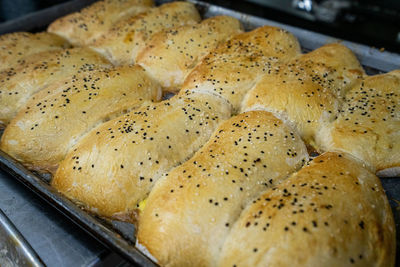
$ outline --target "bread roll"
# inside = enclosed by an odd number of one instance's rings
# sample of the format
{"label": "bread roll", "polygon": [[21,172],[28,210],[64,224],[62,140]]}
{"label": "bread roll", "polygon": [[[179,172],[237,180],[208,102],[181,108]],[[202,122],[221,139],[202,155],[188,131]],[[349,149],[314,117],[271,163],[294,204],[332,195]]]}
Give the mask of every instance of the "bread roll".
{"label": "bread roll", "polygon": [[23,58],[36,53],[46,51],[52,51],[61,49],[69,46],[67,42],[62,38],[50,33],[45,32],[35,33],[36,34],[25,32],[16,32],[14,33],[5,34],[0,36],[0,69],[4,69],[8,67],[11,67],[21,62]]}
{"label": "bread roll", "polygon": [[93,40],[109,30],[113,25],[119,21],[146,11],[153,5],[153,0],[102,0],[94,3],[78,12],[72,13],[58,19],[49,25],[48,32],[54,33],[66,39],[71,43],[78,46],[83,46],[92,42]]}
{"label": "bread roll", "polygon": [[141,105],[145,101],[159,101],[161,96],[161,87],[147,76],[143,68],[139,66],[126,66],[108,70],[106,69],[95,70],[74,76],[61,82],[52,85],[34,95],[7,127],[2,137],[0,148],[7,153],[29,168],[40,171],[55,172],[59,162],[63,159],[68,150],[78,141],[81,136],[99,124]]}
{"label": "bread roll", "polygon": [[346,96],[344,104],[337,120],[322,129],[317,135],[317,142],[322,149],[329,151],[341,151],[349,153],[361,160],[375,171],[378,171],[389,168],[397,168],[396,173],[392,173],[393,176],[399,175],[400,161],[400,70],[396,70],[385,74],[366,77],[352,88]]}
{"label": "bread roll", "polygon": [[234,35],[241,32],[241,24],[237,19],[227,16],[218,16],[207,19],[196,25],[188,25],[163,31],[153,36],[151,40],[143,50],[141,50],[137,57],[137,63],[144,67],[153,77],[157,79],[166,90],[171,91],[179,91],[184,80],[188,73],[195,67],[198,62],[220,43],[225,41]]}
{"label": "bread roll", "polygon": [[91,43],[90,47],[107,58],[116,65],[131,64],[135,63],[136,58],[138,51],[146,46],[151,36],[162,30],[187,24],[195,24],[201,20],[197,10],[193,4],[188,2],[175,2],[168,3],[152,9],[147,12],[121,21],[106,33]]}
{"label": "bread roll", "polygon": [[57,82],[77,73],[91,70],[96,66],[109,66],[108,62],[100,56],[94,52],[84,48],[74,48],[57,51],[48,51],[35,54],[25,58],[24,63],[19,66],[3,70],[0,74],[0,124],[5,125],[15,116],[20,108],[27,102],[31,95],[45,88],[53,82]]}
{"label": "bread roll", "polygon": [[315,145],[315,136],[317,131],[335,118],[340,107],[342,99],[345,94],[364,72],[354,54],[349,49],[342,45],[338,44],[330,44],[319,48],[307,54],[299,56],[288,63],[273,67],[269,69],[267,74],[262,77],[246,97],[244,101],[243,110],[264,109],[274,113],[288,123],[293,125],[301,135],[307,144]]}
{"label": "bread roll", "polygon": [[240,219],[236,222],[226,241],[221,255],[220,266],[269,266],[273,267],[298,266],[394,266],[395,254],[395,227],[392,213],[384,191],[378,178],[355,161],[345,156],[333,153],[327,153],[314,159],[309,166],[304,168],[272,189],[267,191],[259,197],[240,215]]}
{"label": "bread roll", "polygon": [[301,166],[307,160],[307,150],[302,140],[278,119],[268,112],[262,111],[253,111],[238,115],[226,121],[220,125],[211,138],[191,159],[173,170],[157,182],[146,202],[145,209],[139,221],[138,241],[147,248],[152,255],[157,259],[161,266],[216,266],[223,243],[235,221],[246,204],[257,196],[267,188],[276,185]]}
{"label": "bread roll", "polygon": [[226,120],[230,116],[231,108],[224,100],[205,94],[197,94],[190,98],[178,97],[138,109],[120,117],[107,122],[92,130],[76,144],[75,148],[69,152],[61,163],[52,182],[53,186],[72,200],[81,203],[88,209],[100,215],[130,221],[134,220],[135,210],[138,206],[139,202],[146,198],[152,187],[162,174],[191,157],[208,139],[221,120]]}
{"label": "bread roll", "polygon": [[234,108],[234,113],[238,112],[244,97],[248,90],[253,87],[257,80],[279,62],[284,62],[292,58],[300,53],[300,46],[297,40],[291,33],[279,28],[267,26],[263,26],[252,31],[237,35],[230,40],[222,44],[203,59],[201,63],[187,76],[182,87],[182,92],[189,90],[198,90],[210,92],[214,94],[220,95],[231,102]]}

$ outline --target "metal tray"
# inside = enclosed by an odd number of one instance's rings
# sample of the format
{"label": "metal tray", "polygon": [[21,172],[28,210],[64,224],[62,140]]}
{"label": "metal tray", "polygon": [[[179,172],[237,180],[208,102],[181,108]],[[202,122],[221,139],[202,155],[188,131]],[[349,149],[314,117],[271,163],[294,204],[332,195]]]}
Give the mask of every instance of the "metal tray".
{"label": "metal tray", "polygon": [[[49,184],[49,177],[29,171],[18,162],[0,150],[0,167],[18,180],[53,206],[72,221],[108,247],[123,256],[132,263],[141,266],[157,266],[154,262],[135,247],[134,234],[135,230],[132,224],[108,220],[87,213],[55,190]],[[263,25],[269,25],[281,27],[293,33],[298,39],[304,51],[310,51],[327,43],[339,41],[335,38],[261,18],[256,17],[224,8],[199,1],[189,0],[195,3],[202,16],[205,18],[217,15],[229,15],[237,18],[242,21],[246,30],[250,30]],[[70,12],[77,11],[84,5],[90,4],[94,0],[75,0],[67,3],[52,7],[29,15],[11,22],[0,25],[0,34],[15,31],[33,31],[42,30],[56,18]],[[374,74],[400,68],[400,55],[388,52],[383,52],[367,46],[345,41],[340,41],[353,50],[369,74]],[[397,241],[400,245],[400,201],[400,178],[385,178],[381,180],[389,199],[395,219],[397,232]],[[156,0],[157,5],[170,0]],[[400,250],[398,245],[396,254],[400,257]]]}

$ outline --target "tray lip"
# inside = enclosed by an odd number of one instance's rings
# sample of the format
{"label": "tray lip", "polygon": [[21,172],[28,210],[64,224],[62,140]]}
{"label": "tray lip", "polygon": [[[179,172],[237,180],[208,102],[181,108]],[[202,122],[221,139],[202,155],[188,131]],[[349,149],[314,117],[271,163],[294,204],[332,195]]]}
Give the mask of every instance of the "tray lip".
{"label": "tray lip", "polygon": [[[94,216],[80,208],[49,185],[43,178],[27,169],[20,163],[1,150],[0,151],[0,168],[17,179],[21,183],[48,203],[70,220],[92,236],[107,247],[118,253],[130,262],[142,266],[159,266],[135,246],[123,238],[117,233],[106,226]],[[400,61],[400,54],[385,51],[382,52],[374,48],[348,41],[338,39],[311,31],[292,26],[230,9],[205,2],[196,0],[185,0],[207,9],[216,16],[221,14],[233,16],[237,18],[246,26],[253,24],[251,29],[263,25],[267,25],[279,27],[287,30],[295,35],[299,40],[302,47],[311,50],[330,42],[340,42],[350,48],[358,57],[363,66],[371,67],[370,63],[377,63],[370,60],[378,60],[378,65],[374,64],[373,68],[379,71],[389,71],[396,68],[400,68],[400,64],[395,64]],[[5,23],[0,24],[0,33],[7,33],[3,28],[10,27],[14,30],[24,30],[20,27],[26,26],[35,19],[47,14],[62,14],[59,7],[77,8],[82,8],[81,5],[73,6],[81,1],[85,3],[85,5],[93,3],[93,0],[74,0],[69,2],[57,5],[51,7]],[[154,0],[157,5],[174,1],[172,0]],[[307,39],[305,36],[313,36],[312,40]],[[49,23],[38,26],[43,27]],[[369,59],[367,61],[363,60],[365,58]]]}

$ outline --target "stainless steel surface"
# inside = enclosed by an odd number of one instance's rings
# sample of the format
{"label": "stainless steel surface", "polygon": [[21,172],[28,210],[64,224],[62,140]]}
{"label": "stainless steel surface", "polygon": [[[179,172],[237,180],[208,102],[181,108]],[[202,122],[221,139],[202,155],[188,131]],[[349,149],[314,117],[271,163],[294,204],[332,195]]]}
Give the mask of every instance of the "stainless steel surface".
{"label": "stainless steel surface", "polygon": [[[112,266],[123,261],[121,257],[115,259],[115,254],[111,252],[77,226],[32,192],[7,172],[0,170],[0,207],[34,249],[47,266],[67,267],[72,266],[104,266],[99,264],[114,254],[114,265],[107,265]],[[0,232],[0,240],[5,237]],[[4,243],[0,241],[0,247]],[[0,263],[0,266],[5,266]]]}
{"label": "stainless steel surface", "polygon": [[0,208],[0,266],[29,266],[40,267],[44,266],[43,262],[30,245],[18,230],[15,226],[4,213]]}
{"label": "stainless steel surface", "polygon": [[[122,255],[131,262],[143,266],[157,266],[153,262],[134,247],[134,226],[130,224],[106,220],[93,216],[79,208],[70,201],[50,187],[46,179],[37,174],[31,172],[27,170],[20,164],[0,151],[0,167],[7,171],[31,190],[37,194],[86,231],[92,235],[104,244]],[[246,29],[252,29],[264,25],[271,25],[283,28],[293,33],[299,40],[305,50],[312,50],[326,43],[332,42],[337,40],[331,37],[304,30],[303,29],[248,15],[198,1],[190,1],[195,3],[204,17],[209,17],[222,14],[232,16],[239,19],[243,22]],[[393,69],[400,68],[400,55],[386,52],[381,52],[375,49],[365,46],[345,41],[340,41],[354,51],[364,66],[370,69],[370,73],[376,73],[380,71],[388,71]],[[400,179],[387,179],[382,180],[384,187],[387,191],[395,216],[397,229],[399,229],[400,216],[396,201],[400,199]],[[42,26],[52,22],[38,12],[29,16],[31,19],[36,18]],[[156,1],[158,4],[170,1]],[[18,28],[23,30],[23,24]],[[399,237],[400,230],[397,233]]]}

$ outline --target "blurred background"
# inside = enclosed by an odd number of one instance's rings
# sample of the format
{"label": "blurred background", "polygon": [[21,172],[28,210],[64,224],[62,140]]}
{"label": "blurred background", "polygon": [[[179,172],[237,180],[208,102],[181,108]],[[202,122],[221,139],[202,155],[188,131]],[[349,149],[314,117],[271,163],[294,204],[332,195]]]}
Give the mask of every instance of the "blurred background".
{"label": "blurred background", "polygon": [[241,1],[221,0],[205,1],[273,20],[343,39],[364,44],[378,48],[400,53],[400,0],[307,0],[251,0]]}

